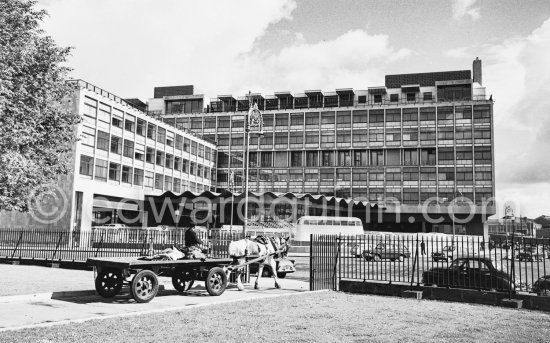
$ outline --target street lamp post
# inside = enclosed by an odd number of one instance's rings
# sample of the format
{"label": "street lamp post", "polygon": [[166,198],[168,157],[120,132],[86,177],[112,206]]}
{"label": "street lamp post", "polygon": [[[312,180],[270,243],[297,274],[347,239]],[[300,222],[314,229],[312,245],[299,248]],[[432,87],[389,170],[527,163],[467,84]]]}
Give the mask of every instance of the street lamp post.
{"label": "street lamp post", "polygon": [[263,134],[263,120],[262,115],[258,108],[257,103],[252,103],[252,97],[250,91],[248,96],[250,108],[248,112],[245,115],[245,150],[243,159],[244,167],[244,182],[245,204],[243,227],[243,237],[246,236],[246,232],[248,217],[248,181],[249,175],[248,156],[250,140],[250,131],[251,127],[258,127],[259,132],[258,132],[261,137]]}

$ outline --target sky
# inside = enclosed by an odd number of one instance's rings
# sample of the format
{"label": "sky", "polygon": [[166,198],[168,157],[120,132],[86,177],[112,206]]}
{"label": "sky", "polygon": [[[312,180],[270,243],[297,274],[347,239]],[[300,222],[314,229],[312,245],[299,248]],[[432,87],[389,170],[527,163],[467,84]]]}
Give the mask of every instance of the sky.
{"label": "sky", "polygon": [[154,86],[194,84],[196,93],[212,97],[223,94],[243,95],[250,91],[269,95],[279,91],[301,92],[307,89],[330,91],[339,88],[363,89],[384,85],[384,75],[391,74],[471,69],[473,60],[478,56],[483,62],[483,85],[494,100],[496,196],[499,203],[514,202],[517,215],[535,217],[550,213],[550,1],[540,0],[379,0],[215,0],[190,1],[173,0],[39,0],[39,5],[50,12],[43,29],[60,45],[75,47],[69,62],[73,78],[80,78],[124,98],[137,97],[145,101],[152,97]]}

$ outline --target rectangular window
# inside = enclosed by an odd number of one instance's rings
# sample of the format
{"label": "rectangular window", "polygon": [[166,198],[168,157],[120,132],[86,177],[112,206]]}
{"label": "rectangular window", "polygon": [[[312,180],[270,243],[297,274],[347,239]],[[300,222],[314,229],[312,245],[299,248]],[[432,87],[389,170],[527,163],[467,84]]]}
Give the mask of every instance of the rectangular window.
{"label": "rectangular window", "polygon": [[432,99],[432,92],[424,92],[423,95],[423,99],[426,101],[431,101]]}
{"label": "rectangular window", "polygon": [[97,133],[97,149],[107,151],[109,150],[109,134],[105,132],[98,130]]}
{"label": "rectangular window", "polygon": [[412,102],[416,101],[416,94],[414,93],[407,93],[407,100],[408,102]]}
{"label": "rectangular window", "polygon": [[164,144],[166,140],[166,130],[164,128],[158,127],[157,132],[157,142]]}
{"label": "rectangular window", "polygon": [[365,125],[368,121],[368,112],[365,110],[358,110],[353,112],[353,123],[365,123]]}
{"label": "rectangular window", "polygon": [[164,185],[164,189],[168,191],[171,191],[173,187],[172,177],[168,176],[165,176]]}
{"label": "rectangular window", "polygon": [[318,152],[316,151],[307,151],[306,154],[306,166],[311,167],[316,167],[319,165],[318,160]]}
{"label": "rectangular window", "polygon": [[380,94],[375,94],[374,97],[374,103],[382,103],[382,95]]}
{"label": "rectangular window", "polygon": [[397,94],[390,94],[390,102],[398,102],[399,99],[399,95]]}
{"label": "rectangular window", "polygon": [[112,118],[112,125],[119,128],[122,128],[122,123],[123,123],[122,119],[114,116]]}
{"label": "rectangular window", "polygon": [[161,174],[155,173],[154,185],[155,189],[162,190],[163,188],[163,175]]}
{"label": "rectangular window", "polygon": [[367,96],[365,95],[359,95],[358,98],[358,102],[359,104],[363,104],[367,103]]}
{"label": "rectangular window", "polygon": [[153,188],[154,186],[154,173],[149,171],[145,171],[145,187]]}
{"label": "rectangular window", "polygon": [[111,121],[110,119],[111,107],[107,105],[100,102],[99,106],[98,119],[107,123],[110,123]]}
{"label": "rectangular window", "polygon": [[272,153],[270,152],[261,152],[261,166],[264,167],[271,167],[273,166],[272,157]]}
{"label": "rectangular window", "polygon": [[138,161],[142,161],[144,160],[144,156],[143,151],[135,151],[134,156],[135,160]]}
{"label": "rectangular window", "polygon": [[334,151],[322,151],[322,166],[334,166]]}
{"label": "rectangular window", "polygon": [[182,172],[187,173],[189,173],[189,161],[186,159],[182,159]]}
{"label": "rectangular window", "polygon": [[420,108],[420,120],[423,121],[435,121],[436,117],[435,107],[424,107],[424,108]]}
{"label": "rectangular window", "polygon": [[147,128],[147,138],[153,139],[153,141],[156,137],[156,125],[152,124],[153,123],[148,123]]}
{"label": "rectangular window", "polygon": [[156,153],[156,165],[163,166],[164,164],[164,152],[157,150]]}
{"label": "rectangular window", "polygon": [[126,140],[125,138],[124,143],[123,156],[131,158],[134,157],[134,142],[129,140]]}
{"label": "rectangular window", "polygon": [[97,159],[96,157],[95,164],[95,179],[97,180],[101,180],[105,181],[107,180],[108,170],[108,162],[105,160]]}
{"label": "rectangular window", "polygon": [[180,135],[176,135],[175,148],[179,150],[182,150],[183,148],[183,137]]}
{"label": "rectangular window", "polygon": [[146,150],[146,162],[149,163],[153,164],[154,162],[155,154],[155,150],[153,148],[147,147]]}
{"label": "rectangular window", "polygon": [[141,119],[137,119],[136,132],[136,134],[141,136],[145,136],[146,127],[146,123],[145,121]]}
{"label": "rectangular window", "polygon": [[120,176],[121,168],[120,164],[115,163],[111,162],[110,164],[109,162],[109,180],[119,181],[120,180]]}
{"label": "rectangular window", "polygon": [[144,181],[144,172],[142,169],[134,168],[134,178],[133,176],[134,182],[133,180],[134,185],[141,186],[143,185]]}
{"label": "rectangular window", "polygon": [[173,167],[173,155],[169,154],[166,154],[165,165],[166,168],[172,169]]}
{"label": "rectangular window", "polygon": [[190,175],[196,175],[196,163],[191,161],[190,164],[190,172],[189,170]]}
{"label": "rectangular window", "polygon": [[372,123],[383,123],[384,121],[384,110],[371,110],[369,113],[369,122]]}
{"label": "rectangular window", "polygon": [[122,176],[121,181],[124,183],[131,183],[132,181],[132,167],[122,165]]}
{"label": "rectangular window", "polygon": [[344,151],[338,151],[338,165],[341,166],[351,166],[351,155],[350,151],[346,150]]}
{"label": "rectangular window", "polygon": [[174,159],[174,170],[179,171],[181,171],[181,158],[177,156],[175,156]]}
{"label": "rectangular window", "polygon": [[321,124],[326,125],[331,124],[335,124],[335,112],[323,112],[321,115]]}
{"label": "rectangular window", "polygon": [[84,115],[94,118],[96,118],[97,114],[97,101],[94,99],[85,96],[84,111]]}
{"label": "rectangular window", "polygon": [[185,152],[189,152],[190,150],[190,139],[188,138],[184,138],[184,144],[183,149]]}
{"label": "rectangular window", "polygon": [[180,193],[181,191],[181,179],[177,178],[174,178],[173,183],[173,189],[174,193]]}
{"label": "rectangular window", "polygon": [[383,150],[371,150],[370,153],[370,165],[373,166],[383,166],[384,164],[384,154]]}
{"label": "rectangular window", "polygon": [[303,114],[299,114],[297,115],[291,115],[291,126],[299,126],[304,125],[304,116]]}
{"label": "rectangular window", "polygon": [[93,168],[93,157],[90,157],[85,155],[81,155],[80,158],[80,168],[79,170],[81,175],[85,175],[92,176]]}
{"label": "rectangular window", "polygon": [[306,113],[305,116],[305,122],[306,126],[318,126],[319,124],[319,113],[315,112],[313,113]]}
{"label": "rectangular window", "polygon": [[195,141],[191,141],[191,154],[195,156],[197,155],[197,142]]}
{"label": "rectangular window", "polygon": [[134,117],[130,115],[126,115],[125,121],[124,122],[125,130],[127,131],[134,132],[135,128],[135,117]]}
{"label": "rectangular window", "polygon": [[110,150],[112,153],[121,154],[122,152],[122,138],[118,137],[113,135],[112,137],[111,135],[111,141]]}
{"label": "rectangular window", "polygon": [[302,152],[291,152],[291,166],[294,167],[302,167]]}
{"label": "rectangular window", "polygon": [[365,150],[355,150],[354,153],[354,166],[367,166],[368,164],[368,158],[367,151]]}

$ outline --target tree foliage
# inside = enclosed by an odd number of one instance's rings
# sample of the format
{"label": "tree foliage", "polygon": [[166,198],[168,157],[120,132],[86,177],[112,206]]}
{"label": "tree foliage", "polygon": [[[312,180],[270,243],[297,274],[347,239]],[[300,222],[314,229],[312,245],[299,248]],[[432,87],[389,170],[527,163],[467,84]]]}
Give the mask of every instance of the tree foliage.
{"label": "tree foliage", "polygon": [[34,192],[39,188],[45,188],[56,183],[60,175],[70,173],[72,149],[77,138],[76,124],[80,121],[80,116],[67,108],[67,100],[72,93],[71,87],[65,82],[70,69],[65,64],[71,49],[57,46],[54,41],[41,30],[40,25],[47,14],[44,10],[36,9],[37,2],[28,0],[0,0],[0,210],[29,211],[28,203]]}

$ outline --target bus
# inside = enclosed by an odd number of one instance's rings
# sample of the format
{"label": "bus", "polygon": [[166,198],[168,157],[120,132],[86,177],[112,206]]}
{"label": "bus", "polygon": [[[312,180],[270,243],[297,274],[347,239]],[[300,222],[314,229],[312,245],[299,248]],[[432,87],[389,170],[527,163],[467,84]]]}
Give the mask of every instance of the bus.
{"label": "bus", "polygon": [[363,225],[360,219],[353,217],[336,217],[314,216],[304,216],[297,220],[293,240],[298,241],[305,241],[310,242],[310,234],[325,234],[360,235],[364,235]]}

